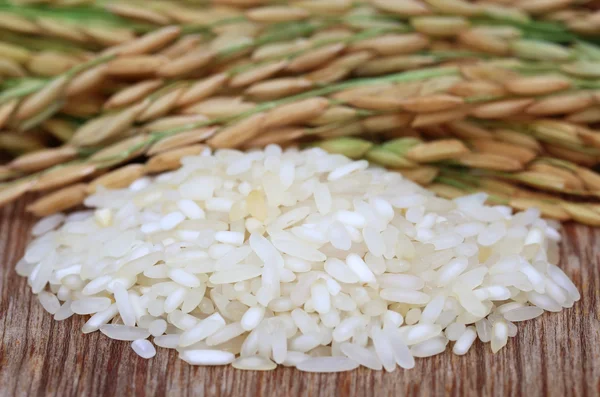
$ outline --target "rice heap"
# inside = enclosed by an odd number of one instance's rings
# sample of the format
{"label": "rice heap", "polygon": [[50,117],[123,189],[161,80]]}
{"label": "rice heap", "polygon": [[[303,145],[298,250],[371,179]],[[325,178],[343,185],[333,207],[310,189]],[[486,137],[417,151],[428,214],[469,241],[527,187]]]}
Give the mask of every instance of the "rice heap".
{"label": "rice heap", "polygon": [[477,194],[452,200],[441,199],[398,174],[316,148],[301,151],[270,145],[265,150],[246,152],[225,150],[184,158],[182,169],[152,178],[141,178],[124,190],[99,190],[85,202],[95,210],[43,218],[32,230],[36,237],[17,266],[46,310],[62,321],[74,314],[91,315],[81,331],[88,333],[99,330],[112,339],[131,341],[133,350],[146,359],[157,354],[154,345],[178,350],[180,358],[193,365],[233,364],[237,369],[274,369],[279,363],[306,371],[322,372],[347,371],[361,366],[389,370],[414,367],[414,357],[426,357],[444,352],[451,341],[454,354],[465,355],[477,337],[498,352],[517,331],[516,322],[532,319],[545,312],[570,307],[581,297],[571,280],[558,268],[558,224],[541,219],[536,209],[514,214],[508,206],[485,206],[486,194]]}

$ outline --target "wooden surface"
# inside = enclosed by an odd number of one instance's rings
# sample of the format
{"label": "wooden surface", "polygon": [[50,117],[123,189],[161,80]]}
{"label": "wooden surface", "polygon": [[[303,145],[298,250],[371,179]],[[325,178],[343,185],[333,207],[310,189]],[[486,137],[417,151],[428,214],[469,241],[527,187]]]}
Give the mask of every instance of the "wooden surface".
{"label": "wooden surface", "polygon": [[32,295],[25,279],[14,273],[14,264],[22,256],[33,220],[22,212],[26,203],[19,203],[0,211],[0,253],[2,264],[0,275],[0,396],[116,396],[207,395],[230,396],[275,395],[298,396],[393,396],[466,395],[527,396],[600,396],[600,230],[567,224],[563,235],[562,266],[580,289],[583,298],[573,308],[544,316],[519,325],[519,332],[499,354],[493,356],[488,345],[477,343],[466,356],[458,357],[448,353],[425,359],[418,359],[416,367],[409,371],[399,369],[392,373],[362,369],[340,374],[309,374],[286,368],[266,373],[240,371],[227,367],[193,367],[178,359],[175,352],[160,348],[156,357],[150,360],[141,359],[131,350],[129,343],[110,340],[98,332],[84,336],[79,330],[86,320],[78,316],[56,323]]}

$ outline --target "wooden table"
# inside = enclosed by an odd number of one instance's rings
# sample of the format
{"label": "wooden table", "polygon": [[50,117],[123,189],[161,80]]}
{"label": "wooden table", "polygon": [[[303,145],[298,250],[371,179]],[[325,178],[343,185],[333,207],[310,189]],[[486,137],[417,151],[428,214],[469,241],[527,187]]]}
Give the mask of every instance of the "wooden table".
{"label": "wooden table", "polygon": [[34,219],[24,214],[25,203],[21,202],[0,211],[0,254],[3,260],[0,275],[0,396],[120,396],[203,395],[233,396],[268,395],[311,396],[389,396],[468,395],[527,396],[600,396],[600,230],[574,225],[566,225],[562,247],[562,266],[580,289],[583,299],[572,308],[558,313],[548,313],[539,318],[519,325],[519,332],[500,353],[493,355],[488,344],[477,343],[466,356],[458,357],[448,353],[425,359],[418,359],[415,369],[408,371],[399,369],[392,373],[362,369],[340,374],[309,374],[286,368],[267,373],[240,371],[227,367],[193,367],[178,359],[174,351],[159,349],[157,356],[150,360],[141,359],[131,350],[129,343],[110,340],[98,332],[86,335],[79,331],[85,320],[78,316],[56,323],[32,295],[25,279],[15,274],[14,265],[22,255]]}

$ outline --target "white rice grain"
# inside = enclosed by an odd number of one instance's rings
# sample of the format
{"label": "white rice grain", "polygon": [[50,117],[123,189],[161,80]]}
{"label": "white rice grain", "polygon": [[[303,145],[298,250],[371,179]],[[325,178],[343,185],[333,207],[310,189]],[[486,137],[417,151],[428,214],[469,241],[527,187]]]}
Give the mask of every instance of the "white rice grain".
{"label": "white rice grain", "polygon": [[147,338],[151,335],[156,346],[178,350],[181,359],[193,365],[231,365],[242,370],[273,370],[279,364],[313,372],[341,372],[364,366],[376,370],[415,367],[415,357],[428,357],[445,351],[450,340],[454,354],[466,354],[477,337],[498,352],[517,331],[516,322],[533,319],[546,311],[561,311],[581,298],[576,286],[558,266],[558,224],[541,219],[538,209],[516,214],[507,206],[486,206],[487,194],[480,193],[451,200],[439,198],[398,174],[316,148],[301,151],[270,145],[266,149],[247,152],[228,149],[183,158],[181,168],[155,177],[144,177],[122,190],[100,189],[84,201],[91,209],[70,215],[52,215],[41,220],[32,228],[33,240],[16,266],[44,307],[58,322],[75,314],[92,315],[81,329],[85,334],[98,330],[113,339],[132,341],[131,348],[143,358],[152,358],[157,350]]}
{"label": "white rice grain", "polygon": [[135,353],[141,357],[145,359],[150,359],[156,355],[156,350],[153,344],[149,341],[145,339],[139,339],[132,342],[131,346]]}
{"label": "white rice grain", "polygon": [[344,357],[315,357],[299,362],[296,366],[297,370],[308,372],[330,373],[350,371],[359,367],[359,363]]}

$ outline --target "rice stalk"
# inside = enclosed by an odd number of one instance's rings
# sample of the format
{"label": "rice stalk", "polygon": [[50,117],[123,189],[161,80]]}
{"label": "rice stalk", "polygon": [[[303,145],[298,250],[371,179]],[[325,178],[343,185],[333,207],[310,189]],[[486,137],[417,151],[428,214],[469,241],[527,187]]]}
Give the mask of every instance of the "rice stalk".
{"label": "rice stalk", "polygon": [[[290,95],[305,89],[310,89],[313,85],[307,80],[298,79],[289,81],[281,80],[277,80],[270,83],[261,83],[257,86],[252,86],[247,90],[251,94],[257,94],[269,98],[279,97],[285,95]],[[151,62],[143,62],[144,68],[139,67],[142,58],[121,58],[110,62],[105,71],[109,74],[120,73],[127,75],[131,74],[136,75],[142,74],[146,72],[150,73],[150,69],[156,68],[158,65],[162,65],[164,61],[159,57],[151,57],[147,60],[151,60]],[[339,75],[337,78],[342,78],[346,75],[347,71],[338,71]],[[145,36],[138,40],[143,40],[147,37]],[[305,55],[311,55],[310,52]],[[168,31],[167,33],[173,34]]]}
{"label": "rice stalk", "polygon": [[[445,69],[437,69],[430,71],[422,71],[394,76],[386,76],[382,78],[361,80],[350,82],[341,83],[331,87],[322,88],[312,92],[308,95],[301,94],[295,97],[256,105],[251,112],[247,111],[236,117],[238,118],[242,117],[240,122],[231,124],[231,127],[219,131],[208,143],[218,147],[229,147],[243,145],[247,142],[251,142],[256,136],[256,132],[260,127],[260,123],[254,122],[252,128],[240,128],[240,125],[244,122],[243,117],[249,117],[258,114],[257,118],[262,118],[261,111],[273,111],[277,108],[276,104],[284,105],[298,103],[298,100],[303,98],[310,99],[314,94],[325,95],[341,91],[375,83],[397,83],[406,80],[410,81],[412,78],[419,79],[424,77],[440,75],[442,76],[446,73],[452,75],[457,73],[459,69],[447,68]],[[415,162],[415,160],[425,162],[430,161],[455,160],[465,153],[466,145],[461,147],[457,146],[446,147],[441,146],[435,150],[430,149],[428,150],[411,148],[407,156],[409,161]],[[177,132],[183,132],[193,126],[191,125],[184,125],[180,130],[176,127],[175,132],[163,133],[159,132],[151,137],[157,142],[162,138],[171,136],[176,137]],[[420,167],[415,167],[415,171],[411,174],[407,173],[413,178],[421,180],[429,180],[434,173],[431,168],[427,168],[427,172],[420,173],[416,172]],[[534,177],[530,174],[522,174],[518,177],[526,181],[527,177]],[[318,116],[316,114],[312,117],[322,117],[323,112],[319,112]],[[204,120],[199,123],[210,123],[211,121]],[[245,133],[249,135],[244,136],[235,130]],[[116,151],[115,154],[123,153],[122,148],[121,151]],[[144,140],[137,145],[146,144]],[[200,127],[202,125],[194,125],[193,127]],[[295,109],[291,105],[290,109]],[[456,145],[453,141],[452,145]],[[375,154],[372,158],[376,158]],[[423,145],[430,145],[426,143]]]}

